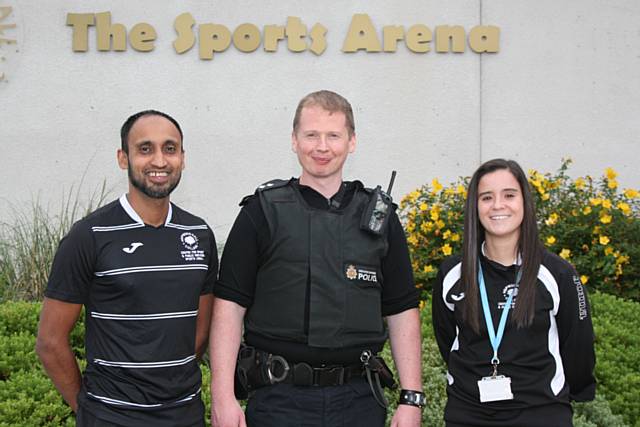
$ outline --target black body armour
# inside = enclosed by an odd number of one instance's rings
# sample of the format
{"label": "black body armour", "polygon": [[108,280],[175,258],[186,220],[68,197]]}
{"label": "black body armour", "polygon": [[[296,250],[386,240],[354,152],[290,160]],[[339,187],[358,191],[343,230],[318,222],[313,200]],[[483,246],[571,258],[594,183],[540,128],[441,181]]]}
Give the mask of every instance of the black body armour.
{"label": "black body armour", "polygon": [[[358,182],[353,198],[349,204],[341,209],[317,210],[308,206],[296,186],[287,181],[273,181],[258,188],[258,195],[271,233],[271,242],[257,275],[254,303],[248,310],[245,319],[245,330],[270,338],[305,343],[312,347],[333,348],[354,347],[362,344],[383,343],[388,338],[381,311],[381,293],[383,282],[380,264],[388,249],[386,233],[379,235],[359,229],[364,209],[370,201],[371,193]],[[305,332],[305,299],[309,280],[309,317],[308,336]]]}

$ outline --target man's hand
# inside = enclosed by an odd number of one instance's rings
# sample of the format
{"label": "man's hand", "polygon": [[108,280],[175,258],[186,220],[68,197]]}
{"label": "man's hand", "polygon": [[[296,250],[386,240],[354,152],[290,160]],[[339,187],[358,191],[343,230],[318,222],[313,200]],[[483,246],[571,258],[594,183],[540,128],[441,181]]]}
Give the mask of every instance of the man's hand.
{"label": "man's hand", "polygon": [[391,427],[421,427],[421,417],[422,413],[421,408],[409,405],[403,405],[398,405],[397,409],[392,419]]}
{"label": "man's hand", "polygon": [[245,415],[237,400],[233,399],[229,401],[215,399],[215,395],[212,404],[212,418],[211,416],[212,427],[246,427]]}

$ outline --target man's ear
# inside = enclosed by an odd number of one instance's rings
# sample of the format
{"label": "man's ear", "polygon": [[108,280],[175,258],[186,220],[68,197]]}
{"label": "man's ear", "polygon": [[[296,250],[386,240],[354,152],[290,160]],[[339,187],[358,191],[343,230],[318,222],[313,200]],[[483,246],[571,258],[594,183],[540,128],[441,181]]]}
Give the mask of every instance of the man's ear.
{"label": "man's ear", "polygon": [[353,133],[349,141],[349,153],[353,153],[355,151],[357,143],[356,137],[355,133]]}
{"label": "man's ear", "polygon": [[118,164],[121,169],[126,170],[128,169],[128,155],[122,149],[118,149],[117,152],[117,158]]}

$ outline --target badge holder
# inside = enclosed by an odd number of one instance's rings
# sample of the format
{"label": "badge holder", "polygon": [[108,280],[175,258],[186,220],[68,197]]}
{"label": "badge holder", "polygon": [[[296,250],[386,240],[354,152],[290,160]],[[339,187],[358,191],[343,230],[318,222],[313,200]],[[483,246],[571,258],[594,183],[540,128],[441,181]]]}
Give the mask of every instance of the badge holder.
{"label": "badge holder", "polygon": [[491,376],[485,377],[477,381],[479,390],[480,400],[481,403],[505,400],[513,400],[513,395],[511,389],[511,378],[506,376],[497,374],[497,367],[499,363],[498,359],[492,360],[493,368],[493,373]]}

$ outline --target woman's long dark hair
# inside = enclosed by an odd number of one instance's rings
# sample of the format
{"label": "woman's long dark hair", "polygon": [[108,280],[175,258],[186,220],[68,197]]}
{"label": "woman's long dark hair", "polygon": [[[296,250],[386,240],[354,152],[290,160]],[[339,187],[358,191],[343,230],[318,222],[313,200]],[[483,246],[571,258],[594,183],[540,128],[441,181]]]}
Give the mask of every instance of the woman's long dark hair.
{"label": "woman's long dark hair", "polygon": [[511,319],[520,328],[532,324],[535,308],[535,292],[537,276],[541,261],[543,251],[543,247],[539,239],[534,202],[526,175],[518,163],[512,160],[494,159],[483,163],[475,172],[470,180],[465,206],[465,211],[461,281],[465,296],[462,311],[463,320],[471,326],[477,334],[480,330],[479,289],[478,284],[478,263],[481,245],[485,238],[485,230],[479,220],[478,211],[478,185],[481,178],[485,175],[498,170],[508,170],[519,183],[523,199],[523,216],[518,243],[518,251],[522,260],[522,275],[518,291],[517,298]]}

